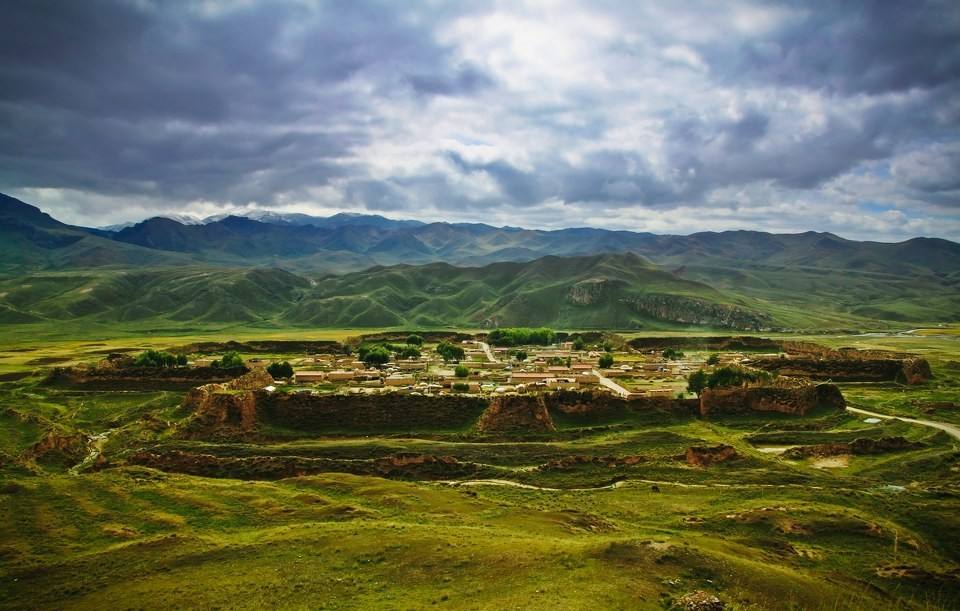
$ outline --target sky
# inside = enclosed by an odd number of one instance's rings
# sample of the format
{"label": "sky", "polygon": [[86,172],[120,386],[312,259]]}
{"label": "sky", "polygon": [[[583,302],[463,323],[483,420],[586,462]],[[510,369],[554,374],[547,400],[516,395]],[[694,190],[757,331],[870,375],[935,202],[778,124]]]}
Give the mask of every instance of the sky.
{"label": "sky", "polygon": [[382,2],[83,0],[5,0],[0,25],[0,190],[33,204],[66,222],[96,227],[175,212],[203,216],[258,208],[326,215],[344,211],[432,221],[475,222],[536,228],[587,226],[678,234],[742,228],[777,232],[830,231],[849,238],[893,241],[924,235],[960,241],[960,2],[935,2],[566,1],[444,2],[435,0]]}

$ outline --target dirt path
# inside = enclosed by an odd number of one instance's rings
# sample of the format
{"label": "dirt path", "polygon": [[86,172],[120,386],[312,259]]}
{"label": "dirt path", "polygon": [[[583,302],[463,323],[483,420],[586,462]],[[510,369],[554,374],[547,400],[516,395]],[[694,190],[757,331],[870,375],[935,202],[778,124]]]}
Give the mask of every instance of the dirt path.
{"label": "dirt path", "polygon": [[598,369],[593,369],[593,374],[597,376],[599,381],[599,384],[613,391],[622,397],[627,397],[630,393],[630,391],[606,377],[602,375]]}
{"label": "dirt path", "polygon": [[462,480],[464,481],[453,480],[441,481],[440,483],[452,486],[474,486],[485,485],[514,487],[528,490],[549,491],[563,492],[586,491],[609,490],[619,488],[625,484],[627,480],[620,480],[608,485],[596,487],[572,488],[560,488],[544,487],[501,479],[482,479],[480,480]]}
{"label": "dirt path", "polygon": [[493,353],[488,343],[482,342],[479,344],[484,351],[487,357],[490,362],[498,362]]}
{"label": "dirt path", "polygon": [[846,409],[851,412],[881,419],[894,419],[938,429],[946,432],[950,435],[960,440],[960,426],[939,422],[899,416],[893,416],[874,412],[854,407],[848,405]]}

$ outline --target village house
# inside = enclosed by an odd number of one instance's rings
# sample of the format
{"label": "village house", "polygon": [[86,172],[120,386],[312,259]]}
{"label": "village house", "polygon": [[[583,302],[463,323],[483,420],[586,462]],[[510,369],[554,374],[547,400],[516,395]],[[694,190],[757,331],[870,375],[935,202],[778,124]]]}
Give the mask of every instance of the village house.
{"label": "village house", "polygon": [[326,372],[320,371],[308,371],[297,371],[294,376],[296,383],[315,383],[324,381],[326,377]]}

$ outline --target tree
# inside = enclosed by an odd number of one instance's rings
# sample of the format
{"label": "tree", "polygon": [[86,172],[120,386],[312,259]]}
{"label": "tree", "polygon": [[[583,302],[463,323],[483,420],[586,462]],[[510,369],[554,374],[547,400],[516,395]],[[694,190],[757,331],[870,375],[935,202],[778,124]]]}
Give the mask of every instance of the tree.
{"label": "tree", "polygon": [[708,375],[703,369],[697,371],[690,374],[687,379],[687,391],[699,396],[703,389],[707,387]]}
{"label": "tree", "polygon": [[457,366],[454,370],[456,377],[461,378],[465,378],[469,376],[469,368],[463,364]]}
{"label": "tree", "polygon": [[508,347],[512,346],[531,345],[548,345],[554,343],[557,334],[551,329],[543,327],[544,328],[507,328],[495,329],[488,334],[487,339],[491,345]]}
{"label": "tree", "polygon": [[514,354],[515,359],[520,362],[527,360],[528,356],[527,352],[523,350],[516,350]]}
{"label": "tree", "polygon": [[677,360],[681,359],[686,355],[681,351],[677,350],[673,348],[668,348],[662,352],[663,358],[670,360]]}
{"label": "tree", "polygon": [[586,344],[582,337],[577,336],[572,343],[572,349],[579,351],[584,350]]}
{"label": "tree", "polygon": [[404,347],[397,353],[400,358],[419,358],[421,354],[420,350],[413,345],[408,345]]}
{"label": "tree", "polygon": [[211,366],[217,368],[222,368],[226,369],[243,367],[245,366],[244,362],[237,351],[228,351],[218,360],[212,361]]}
{"label": "tree", "polygon": [[452,362],[450,361],[458,362],[464,358],[465,354],[464,350],[459,346],[444,341],[437,346],[436,351],[442,357],[445,362]]}
{"label": "tree", "polygon": [[423,342],[423,338],[419,335],[415,334],[410,334],[406,339],[406,343],[409,345],[422,346]]}
{"label": "tree", "polygon": [[715,354],[711,354],[706,360],[706,364],[709,365],[716,365],[720,363],[719,355]]}
{"label": "tree", "polygon": [[391,356],[390,352],[383,346],[376,346],[367,351],[362,360],[366,366],[382,367],[385,364],[390,360]]}
{"label": "tree", "polygon": [[267,372],[275,379],[289,378],[293,376],[293,367],[286,361],[281,362],[272,362],[267,368]]}
{"label": "tree", "polygon": [[600,368],[609,368],[613,366],[614,362],[614,358],[612,354],[606,353],[601,355],[599,359],[598,364]]}
{"label": "tree", "polygon": [[185,355],[174,355],[168,352],[149,349],[145,351],[136,357],[133,362],[134,366],[143,367],[166,367],[183,366],[187,365],[187,359]]}
{"label": "tree", "polygon": [[612,343],[608,341],[603,343],[603,350],[606,352],[612,352],[614,347]]}

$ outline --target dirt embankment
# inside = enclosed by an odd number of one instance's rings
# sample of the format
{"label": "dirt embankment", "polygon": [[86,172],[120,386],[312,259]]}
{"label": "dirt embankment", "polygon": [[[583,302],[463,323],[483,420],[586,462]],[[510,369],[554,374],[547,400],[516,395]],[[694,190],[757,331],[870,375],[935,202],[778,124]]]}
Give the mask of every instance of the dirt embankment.
{"label": "dirt embankment", "polygon": [[860,438],[848,443],[834,443],[795,447],[785,451],[783,456],[792,459],[798,459],[810,457],[824,457],[844,455],[871,455],[922,448],[925,444],[918,442],[912,442],[901,436],[885,437],[876,439]]}
{"label": "dirt embankment", "polygon": [[723,389],[706,389],[700,394],[699,407],[700,415],[758,412],[777,412],[802,416],[818,407],[827,407],[839,410],[844,410],[847,404],[838,386],[831,384],[806,385],[791,387],[768,386],[727,388]]}
{"label": "dirt embankment", "polygon": [[754,367],[792,377],[800,377],[817,380],[830,380],[838,382],[872,382],[899,381],[909,384],[918,384],[930,379],[932,374],[929,364],[925,359],[919,358],[900,359],[884,358],[864,358],[858,358],[812,358],[808,357],[790,358],[760,359],[750,363]]}
{"label": "dirt embankment", "polygon": [[401,453],[381,458],[365,460],[354,460],[284,456],[225,457],[174,450],[161,453],[142,451],[130,456],[127,462],[168,471],[210,477],[270,480],[329,472],[338,472],[362,475],[373,475],[401,479],[444,479],[454,477],[468,477],[482,474],[482,466],[475,463],[458,461],[455,457],[407,453]]}
{"label": "dirt embankment", "polygon": [[225,342],[198,342],[174,348],[172,352],[187,354],[217,354],[229,351],[235,351],[245,353],[300,353],[323,354],[344,354],[350,352],[342,343],[331,340],[254,340],[243,342],[230,340]]}
{"label": "dirt embankment", "polygon": [[227,382],[247,373],[248,368],[178,367],[165,368],[153,367],[129,367],[123,368],[103,367],[71,367],[67,368],[54,368],[47,377],[44,384],[89,390],[187,390],[202,384]]}
{"label": "dirt embankment", "polygon": [[641,337],[630,340],[628,344],[636,350],[645,351],[655,350],[660,351],[667,348],[682,349],[692,349],[722,351],[781,351],[781,341],[773,339],[749,336],[716,336],[714,337]]}

